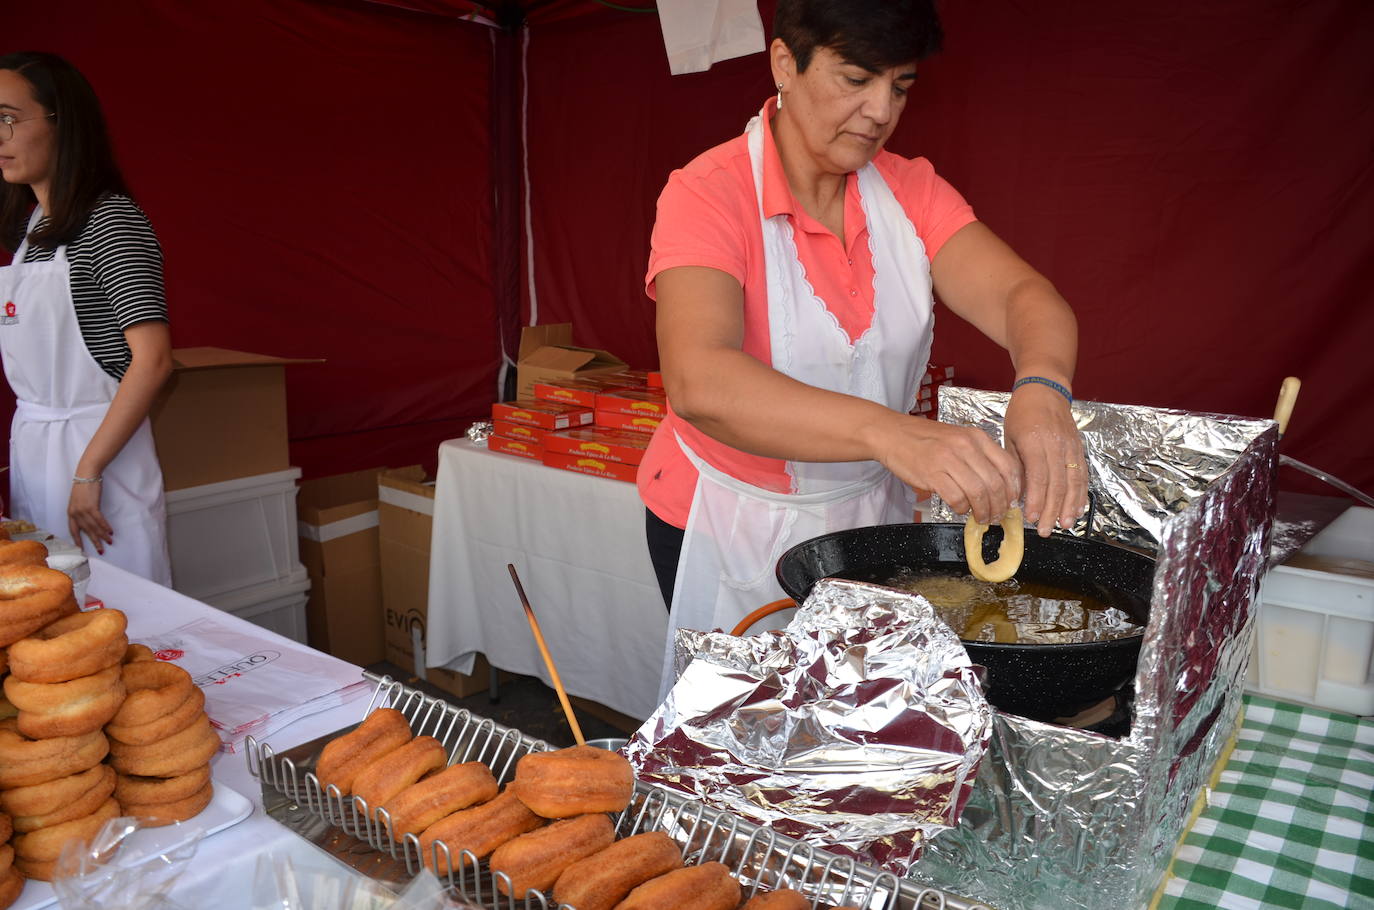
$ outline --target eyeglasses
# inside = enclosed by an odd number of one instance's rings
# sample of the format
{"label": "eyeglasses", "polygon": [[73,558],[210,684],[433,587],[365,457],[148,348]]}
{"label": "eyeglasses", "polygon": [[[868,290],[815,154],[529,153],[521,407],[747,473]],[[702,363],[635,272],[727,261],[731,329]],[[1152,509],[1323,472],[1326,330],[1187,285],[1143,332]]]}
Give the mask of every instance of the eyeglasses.
{"label": "eyeglasses", "polygon": [[56,117],[56,113],[48,113],[40,116],[28,118],[17,118],[9,113],[0,114],[0,141],[8,141],[13,139],[15,124],[29,121]]}

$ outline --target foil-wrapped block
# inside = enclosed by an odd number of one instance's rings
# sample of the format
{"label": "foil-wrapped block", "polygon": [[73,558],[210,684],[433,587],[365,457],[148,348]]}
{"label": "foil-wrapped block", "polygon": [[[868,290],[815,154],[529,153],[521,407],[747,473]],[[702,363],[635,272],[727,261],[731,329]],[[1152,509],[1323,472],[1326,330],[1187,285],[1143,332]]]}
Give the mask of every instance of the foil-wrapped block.
{"label": "foil-wrapped block", "polygon": [[478,421],[469,426],[466,431],[466,435],[469,440],[475,444],[485,446],[489,438],[493,435],[494,429],[494,424],[490,421]]}
{"label": "foil-wrapped block", "polygon": [[633,737],[624,752],[642,777],[808,843],[904,875],[928,838],[957,824],[990,736],[993,713],[982,693],[978,671],[955,635],[922,596],[856,581],[821,580],[786,628],[747,637],[681,630],[676,640],[679,678],[664,702]]}

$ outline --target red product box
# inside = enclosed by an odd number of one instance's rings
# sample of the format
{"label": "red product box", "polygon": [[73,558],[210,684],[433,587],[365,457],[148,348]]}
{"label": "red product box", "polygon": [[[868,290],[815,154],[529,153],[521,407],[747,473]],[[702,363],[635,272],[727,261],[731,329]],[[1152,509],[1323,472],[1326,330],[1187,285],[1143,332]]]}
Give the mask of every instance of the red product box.
{"label": "red product box", "polygon": [[583,457],[634,465],[641,463],[650,438],[647,433],[624,430],[614,430],[593,427],[560,431],[546,435],[544,439],[545,454],[559,454]]}
{"label": "red product box", "polygon": [[536,461],[540,461],[543,456],[543,447],[535,443],[492,435],[488,440],[488,446],[489,450],[522,457]]}
{"label": "red product box", "polygon": [[586,408],[554,402],[530,399],[492,404],[492,421],[499,420],[549,430],[563,429],[592,424],[593,411]]}
{"label": "red product box", "polygon": [[651,434],[662,421],[662,417],[643,416],[598,410],[595,414],[595,425],[602,428],[616,430],[627,430],[647,434]]}
{"label": "red product box", "polygon": [[631,483],[635,482],[638,466],[585,456],[556,453],[546,451],[543,456],[543,463],[547,466]]}
{"label": "red product box", "polygon": [[626,388],[637,388],[641,389],[649,387],[649,371],[628,369],[614,373],[598,374],[597,378],[614,382],[616,386]]}
{"label": "red product box", "polygon": [[661,371],[648,371],[647,380],[647,384],[649,388],[663,388],[663,381]]}
{"label": "red product box", "polygon": [[495,435],[509,439],[517,440],[536,445],[542,446],[546,437],[551,431],[522,424],[518,424],[503,420],[493,420],[493,431]]}
{"label": "red product box", "polygon": [[625,381],[601,377],[588,377],[583,379],[569,380],[551,380],[535,383],[533,387],[535,398],[589,408],[594,408],[597,393],[611,389],[626,387]]}
{"label": "red product box", "polygon": [[610,412],[634,416],[646,416],[661,420],[667,413],[666,396],[662,390],[645,389],[619,389],[598,393],[595,408],[598,413]]}

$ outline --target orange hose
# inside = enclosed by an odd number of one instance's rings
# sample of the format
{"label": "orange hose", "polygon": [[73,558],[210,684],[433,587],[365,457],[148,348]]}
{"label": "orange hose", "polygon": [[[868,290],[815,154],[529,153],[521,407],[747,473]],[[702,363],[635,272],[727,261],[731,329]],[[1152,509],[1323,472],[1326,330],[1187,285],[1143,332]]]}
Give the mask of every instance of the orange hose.
{"label": "orange hose", "polygon": [[751,612],[738,623],[731,633],[736,636],[741,636],[757,621],[767,616],[782,610],[795,607],[795,602],[790,598],[785,598],[767,604]]}

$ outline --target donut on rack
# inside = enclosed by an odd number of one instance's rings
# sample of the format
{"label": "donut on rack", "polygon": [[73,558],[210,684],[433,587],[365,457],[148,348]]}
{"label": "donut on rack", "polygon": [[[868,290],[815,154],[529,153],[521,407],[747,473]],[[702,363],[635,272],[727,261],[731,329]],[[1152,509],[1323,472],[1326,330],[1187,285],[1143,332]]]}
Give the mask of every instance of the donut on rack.
{"label": "donut on rack", "polygon": [[615,840],[614,828],[608,816],[601,812],[559,820],[516,837],[497,847],[491,854],[489,865],[493,872],[503,873],[510,881],[497,877],[498,890],[515,898],[522,898],[529,891],[544,891],[553,886],[560,876],[573,862],[601,851],[610,846]]}
{"label": "donut on rack", "polygon": [[393,838],[398,840],[408,833],[419,835],[425,829],[447,815],[493,799],[500,790],[490,769],[481,762],[474,761],[452,765],[411,785],[381,805],[389,815]]}
{"label": "donut on rack", "polygon": [[530,810],[545,818],[562,818],[596,812],[619,812],[627,807],[633,794],[634,780],[633,771],[627,759],[618,753],[586,745],[582,745],[553,751],[528,753],[518,760],[511,787]]}
{"label": "donut on rack", "polygon": [[363,768],[353,780],[352,789],[355,799],[363,800],[370,809],[381,805],[429,773],[445,767],[448,756],[444,746],[434,736],[418,736]]}
{"label": "donut on rack", "polygon": [[0,719],[0,788],[26,787],[43,784],[90,769],[101,761],[109,751],[109,743],[104,734],[98,730],[87,734],[40,739],[32,739],[19,732],[15,718]]}
{"label": "donut on rack", "polygon": [[567,867],[554,883],[553,896],[557,903],[575,906],[580,910],[611,910],[639,884],[683,866],[681,849],[670,836],[660,831],[650,831],[619,840],[596,853],[578,860]]}
{"label": "donut on rack", "polygon": [[680,910],[734,910],[740,902],[741,888],[724,863],[712,862],[678,869],[652,879],[632,890],[626,899],[616,906],[615,910],[659,910],[670,907]]}
{"label": "donut on rack", "polygon": [[381,708],[374,711],[354,730],[327,743],[317,761],[314,773],[322,789],[334,785],[344,797],[351,793],[354,780],[363,769],[409,742],[413,736],[406,718],[400,711],[390,708]]}
{"label": "donut on rack", "polygon": [[6,698],[18,709],[17,722],[19,731],[32,738],[79,735],[100,729],[119,709],[125,697],[125,688],[121,679],[120,666],[116,664],[94,674],[54,683],[25,682],[13,672],[5,678],[3,687]]}
{"label": "donut on rack", "polygon": [[9,646],[64,616],[78,612],[78,607],[72,594],[71,580],[65,573],[42,566],[10,566],[0,566],[0,647]]}
{"label": "donut on rack", "polygon": [[516,837],[546,824],[546,820],[530,811],[508,787],[493,799],[480,805],[453,813],[427,827],[419,837],[422,857],[426,865],[441,875],[447,871],[442,851],[436,844],[443,843],[449,850],[448,862],[454,871],[461,866],[460,851],[467,851],[479,859],[487,857],[499,846]]}

